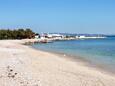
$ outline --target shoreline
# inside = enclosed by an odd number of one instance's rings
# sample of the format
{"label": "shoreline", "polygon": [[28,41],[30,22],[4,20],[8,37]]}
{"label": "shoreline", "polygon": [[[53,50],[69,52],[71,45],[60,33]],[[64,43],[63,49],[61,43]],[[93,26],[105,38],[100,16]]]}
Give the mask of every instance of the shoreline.
{"label": "shoreline", "polygon": [[33,45],[29,45],[29,47],[36,50],[41,51],[45,53],[49,53],[55,55],[60,57],[58,58],[64,58],[74,62],[76,62],[83,65],[83,66],[87,66],[101,71],[104,73],[104,72],[112,75],[115,75],[115,70],[113,70],[113,71],[108,68],[106,68],[102,67],[106,65],[99,65],[91,62],[85,59],[81,58],[81,56],[75,56],[68,54],[64,54],[66,53],[52,51],[44,50],[33,47],[31,46]]}
{"label": "shoreline", "polygon": [[[85,63],[81,62],[71,61],[71,59],[69,59],[63,56],[39,50],[37,50],[29,46],[23,45],[24,41],[20,40],[18,41],[6,40],[2,40],[4,41],[0,41],[0,57],[1,55],[0,62],[0,74],[2,74],[0,80],[1,86],[4,86],[6,84],[5,86],[17,86],[21,86],[21,84],[29,86],[70,86],[106,86],[104,85],[110,86],[114,86],[115,84],[115,75],[105,72],[96,68],[90,67],[83,64]],[[11,72],[9,73],[11,74],[16,72],[17,75],[13,76],[7,76],[7,72]],[[13,72],[6,70],[6,68],[12,68]]]}

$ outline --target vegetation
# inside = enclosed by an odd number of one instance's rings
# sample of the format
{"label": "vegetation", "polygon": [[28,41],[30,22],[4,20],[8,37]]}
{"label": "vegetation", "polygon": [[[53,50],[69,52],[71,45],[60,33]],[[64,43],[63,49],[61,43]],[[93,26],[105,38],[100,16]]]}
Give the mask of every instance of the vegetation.
{"label": "vegetation", "polygon": [[20,29],[14,30],[6,29],[8,30],[1,29],[0,32],[0,39],[22,39],[29,38],[29,39],[34,37],[35,35],[35,34],[32,30],[28,28],[29,29]]}

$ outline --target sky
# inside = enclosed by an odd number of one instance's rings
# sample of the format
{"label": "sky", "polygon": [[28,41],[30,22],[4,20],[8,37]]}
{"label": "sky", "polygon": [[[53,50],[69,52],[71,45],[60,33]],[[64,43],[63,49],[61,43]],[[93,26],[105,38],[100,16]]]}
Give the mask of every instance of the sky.
{"label": "sky", "polygon": [[31,28],[33,31],[41,33],[42,32],[60,32],[65,33],[63,32],[70,33],[96,33],[111,34],[115,34],[115,0],[0,0],[0,26],[1,30],[3,28]]}

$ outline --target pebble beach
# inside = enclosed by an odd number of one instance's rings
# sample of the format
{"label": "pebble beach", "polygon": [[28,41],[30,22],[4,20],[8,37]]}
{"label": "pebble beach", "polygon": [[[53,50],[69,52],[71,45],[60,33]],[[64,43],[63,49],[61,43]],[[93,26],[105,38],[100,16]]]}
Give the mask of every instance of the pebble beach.
{"label": "pebble beach", "polygon": [[72,61],[67,58],[62,58],[62,57],[55,54],[42,51],[38,50],[34,50],[36,49],[29,47],[31,46],[23,45],[25,41],[23,40],[1,40],[0,43],[0,86],[115,86],[115,75],[113,74],[108,73],[98,69],[84,65],[84,63],[82,62],[76,62]]}

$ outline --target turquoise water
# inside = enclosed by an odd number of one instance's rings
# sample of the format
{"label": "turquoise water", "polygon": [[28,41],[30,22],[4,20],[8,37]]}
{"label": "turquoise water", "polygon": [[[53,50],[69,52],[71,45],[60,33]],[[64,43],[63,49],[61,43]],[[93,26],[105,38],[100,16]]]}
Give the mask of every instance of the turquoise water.
{"label": "turquoise water", "polygon": [[52,43],[42,44],[36,44],[32,45],[34,48],[43,50],[48,51],[54,52],[63,53],[74,56],[74,58],[78,58],[76,57],[80,56],[78,57],[89,62],[95,64],[104,68],[106,68],[110,70],[115,72],[115,38],[114,38],[110,37],[112,38],[98,39],[94,39],[82,40],[78,40],[62,41],[56,41]]}

